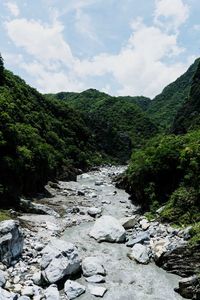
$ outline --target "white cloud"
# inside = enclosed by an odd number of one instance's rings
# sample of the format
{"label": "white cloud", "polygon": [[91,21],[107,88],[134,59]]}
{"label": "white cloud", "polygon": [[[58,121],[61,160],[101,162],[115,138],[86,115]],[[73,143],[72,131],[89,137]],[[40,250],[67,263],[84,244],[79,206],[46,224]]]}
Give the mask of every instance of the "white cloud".
{"label": "white cloud", "polygon": [[81,91],[85,89],[85,87],[83,83],[79,81],[71,75],[61,70],[52,70],[47,68],[39,62],[35,61],[31,63],[25,63],[21,64],[22,68],[27,71],[28,74],[33,76],[35,79],[37,85],[41,92],[46,93],[56,93],[62,91]]}
{"label": "white cloud", "polygon": [[183,0],[156,0],[155,5],[156,3],[156,7],[154,15],[155,15],[155,22],[160,25],[163,26],[168,27],[168,29],[173,29],[177,30],[179,27],[181,25],[186,21],[189,16],[189,7],[186,3],[185,5]]}
{"label": "white cloud", "polygon": [[82,34],[83,36],[88,38],[96,42],[100,43],[100,42],[94,30],[94,29],[90,16],[84,12],[83,11],[83,10],[79,8],[79,9],[76,10],[75,23],[75,27],[78,33]]}
{"label": "white cloud", "polygon": [[[42,23],[36,20],[18,19],[7,21],[5,25],[8,35],[15,45],[24,49],[28,55],[27,63],[19,63],[20,67],[27,71],[34,79],[38,88],[43,92],[57,92],[62,90],[79,91],[91,87],[89,83],[98,80],[98,82],[105,82],[105,78],[108,79],[103,89],[113,94],[128,95],[143,95],[152,97],[159,93],[168,84],[174,80],[184,72],[189,65],[189,61],[184,64],[179,62],[178,55],[185,50],[178,45],[178,37],[179,31],[172,32],[163,29],[158,22],[162,16],[166,18],[167,24],[175,24],[177,29],[187,19],[188,13],[188,7],[184,5],[181,0],[173,0],[174,7],[170,8],[169,4],[172,4],[172,0],[156,0],[155,19],[151,26],[145,24],[141,18],[135,20],[131,24],[132,33],[127,41],[117,54],[103,53],[94,56],[90,59],[79,59],[73,55],[69,43],[64,39],[63,26],[58,20],[57,14],[51,24]],[[91,0],[85,2],[82,0],[67,3],[75,8],[76,14],[77,28],[82,29],[82,33],[94,39],[96,38],[90,27],[91,23],[89,18],[81,9],[84,3],[90,4],[96,2]],[[117,91],[113,92],[111,82],[118,86]],[[28,61],[30,55],[32,62]]]}
{"label": "white cloud", "polygon": [[70,47],[65,41],[62,34],[63,28],[62,24],[56,21],[51,25],[38,22],[34,20],[20,19],[14,19],[5,23],[8,35],[17,47],[21,47],[25,49],[27,53],[31,55],[43,63],[49,64],[50,63],[55,63],[55,62],[64,64],[68,66],[72,65],[74,60],[71,51]]}
{"label": "white cloud", "polygon": [[186,65],[179,63],[175,63],[171,65],[164,63],[164,59],[176,56],[184,50],[177,45],[177,36],[165,33],[157,27],[153,26],[149,27],[140,21],[140,23],[137,22],[137,26],[133,25],[134,30],[127,43],[117,55],[102,54],[95,57],[91,60],[87,60],[76,62],[75,72],[83,78],[86,76],[102,76],[106,74],[111,74],[115,80],[121,87],[118,91],[118,94],[125,94],[155,96],[167,84],[174,80],[185,71]]}
{"label": "white cloud", "polygon": [[16,3],[9,1],[5,3],[6,6],[12,15],[15,17],[19,16],[20,12],[20,11]]}

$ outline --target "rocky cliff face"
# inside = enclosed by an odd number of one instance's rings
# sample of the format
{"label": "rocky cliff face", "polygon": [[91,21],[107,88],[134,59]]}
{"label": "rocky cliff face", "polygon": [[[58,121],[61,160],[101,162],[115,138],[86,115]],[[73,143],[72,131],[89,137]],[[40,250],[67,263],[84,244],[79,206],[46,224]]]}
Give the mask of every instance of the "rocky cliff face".
{"label": "rocky cliff face", "polygon": [[157,262],[158,265],[168,271],[184,277],[193,276],[188,278],[184,278],[179,284],[179,288],[177,291],[184,297],[191,299],[200,299],[200,280],[196,274],[200,274],[200,244],[192,247],[188,246],[188,245],[177,248],[169,252],[164,253]]}

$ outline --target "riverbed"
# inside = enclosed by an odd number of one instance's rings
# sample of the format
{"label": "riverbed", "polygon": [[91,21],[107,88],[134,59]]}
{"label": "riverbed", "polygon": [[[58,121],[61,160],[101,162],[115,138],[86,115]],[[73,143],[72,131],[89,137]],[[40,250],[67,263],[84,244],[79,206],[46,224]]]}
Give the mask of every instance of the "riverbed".
{"label": "riverbed", "polygon": [[[92,219],[84,218],[80,217],[80,224],[67,228],[61,238],[67,241],[74,243],[78,248],[81,257],[96,256],[101,258],[106,270],[106,282],[97,285],[107,287],[107,292],[102,299],[109,300],[168,300],[183,299],[173,289],[178,286],[179,277],[168,273],[158,267],[152,262],[147,265],[142,265],[128,258],[127,255],[130,250],[125,244],[111,243],[104,242],[99,243],[88,235],[93,225]],[[102,208],[102,215],[111,215],[118,219],[134,214],[137,208],[130,202],[128,194],[125,191],[117,189],[112,182],[112,175],[117,174],[123,171],[125,167],[105,167],[98,171],[94,171],[78,176],[76,183],[70,183],[60,182],[61,188],[67,190],[74,188],[82,192],[82,198],[83,208],[87,208],[87,205]],[[87,288],[87,283],[82,275],[81,277],[76,280],[86,286],[86,293],[79,297],[80,300],[92,300],[97,298],[90,294]],[[78,217],[79,214],[76,214],[76,222]],[[76,200],[81,197],[79,195]]]}

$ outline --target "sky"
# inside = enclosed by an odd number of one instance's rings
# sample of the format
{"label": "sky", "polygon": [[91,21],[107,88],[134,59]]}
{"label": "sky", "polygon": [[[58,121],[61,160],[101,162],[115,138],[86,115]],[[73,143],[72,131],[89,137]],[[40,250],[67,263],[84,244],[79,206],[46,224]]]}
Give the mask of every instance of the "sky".
{"label": "sky", "polygon": [[143,95],[152,98],[161,92],[163,88],[185,72],[195,59],[200,56],[200,0],[195,0],[0,0],[0,51],[4,59],[6,67],[21,77],[28,83],[43,93],[53,93],[63,91],[79,92],[90,88],[94,88],[112,95]]}

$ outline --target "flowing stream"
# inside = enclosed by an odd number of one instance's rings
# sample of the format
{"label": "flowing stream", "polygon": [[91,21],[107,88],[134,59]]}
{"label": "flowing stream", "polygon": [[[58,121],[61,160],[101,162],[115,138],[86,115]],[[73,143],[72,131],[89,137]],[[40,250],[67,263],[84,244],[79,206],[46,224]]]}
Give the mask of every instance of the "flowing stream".
{"label": "flowing stream", "polygon": [[[80,255],[84,258],[90,256],[99,256],[103,258],[104,264],[107,274],[105,283],[94,284],[97,285],[107,287],[107,291],[103,298],[106,300],[168,300],[183,299],[173,289],[178,286],[179,277],[168,273],[158,267],[153,263],[146,265],[139,264],[127,257],[127,253],[131,250],[125,244],[109,243],[104,242],[100,243],[89,237],[88,233],[93,226],[93,222],[83,221],[78,225],[66,229],[62,238],[73,243],[78,247]],[[132,214],[136,208],[130,201],[127,194],[122,190],[116,189],[110,177],[113,173],[122,172],[124,168],[106,167],[99,171],[95,171],[85,174],[79,176],[75,187],[85,192],[84,200],[92,206],[102,207],[103,211],[102,215],[111,215],[118,219]],[[86,293],[79,297],[80,300],[91,300],[96,298],[89,293],[87,288]],[[76,280],[87,287],[89,285],[82,276]],[[69,183],[62,182],[63,187],[69,187]]]}

